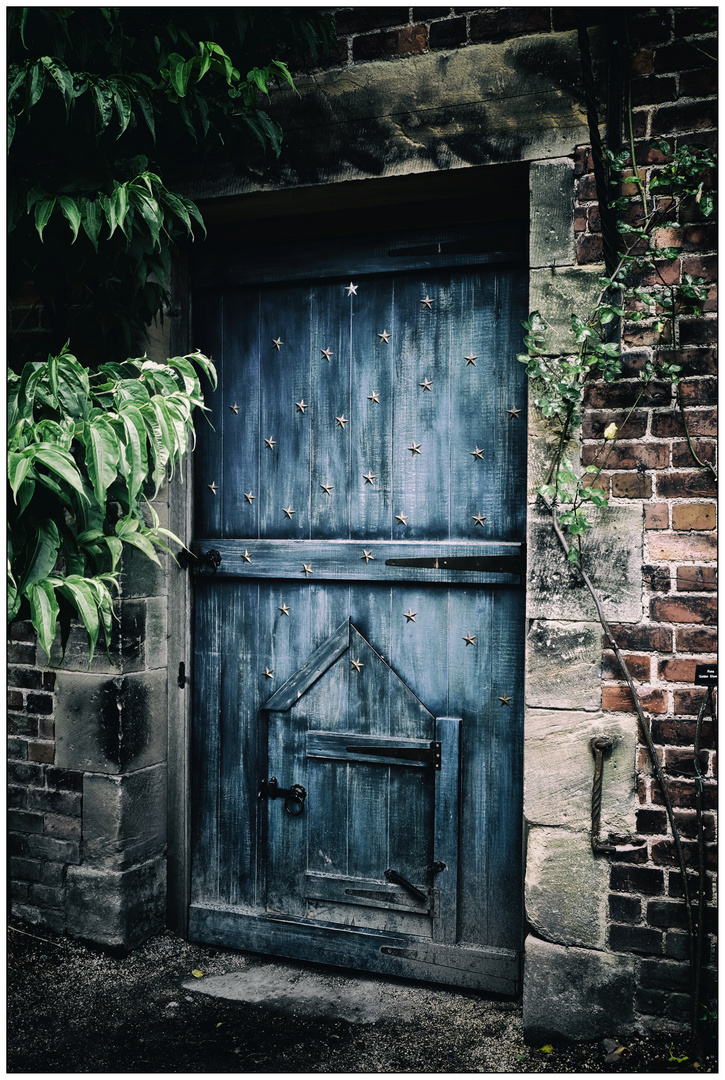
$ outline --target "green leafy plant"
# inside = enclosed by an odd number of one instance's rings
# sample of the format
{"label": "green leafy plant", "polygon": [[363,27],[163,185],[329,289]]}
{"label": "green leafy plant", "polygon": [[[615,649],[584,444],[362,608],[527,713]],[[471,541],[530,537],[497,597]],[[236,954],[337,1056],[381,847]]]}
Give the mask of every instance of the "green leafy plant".
{"label": "green leafy plant", "polygon": [[187,451],[195,409],[205,408],[198,372],[204,373],[215,387],[215,368],[200,352],[158,363],[145,358],[102,364],[97,372],[88,372],[66,348],[45,362],[27,363],[20,375],[10,374],[8,394],[9,563],[8,584],[8,618],[12,621],[25,606],[42,647],[49,656],[59,616],[66,637],[72,615],[79,615],[88,634],[91,659],[101,630],[108,648],[112,634],[113,601],[124,545],[132,547],[158,563],[157,549],[169,550],[167,540],[182,542],[162,526],[146,495],[153,496]]}
{"label": "green leafy plant", "polygon": [[[649,361],[640,375],[642,387],[621,428],[607,429],[597,457],[602,459],[578,472],[565,457],[566,446],[578,422],[586,380],[595,375],[611,383],[623,372],[619,343],[610,339],[612,330],[623,317],[635,323],[650,318],[654,332],[662,336],[669,325],[671,343],[676,343],[677,315],[699,315],[707,293],[705,278],[684,273],[677,285],[668,284],[664,266],[680,255],[679,246],[661,246],[661,236],[675,237],[680,229],[679,214],[685,200],[692,200],[704,216],[710,216],[715,204],[705,185],[709,170],[716,166],[716,156],[708,150],[685,145],[674,151],[664,139],[652,144],[668,160],[646,185],[632,165],[632,152],[626,149],[615,155],[607,150],[612,184],[633,183],[638,196],[613,199],[610,204],[624,216],[617,221],[623,244],[613,274],[600,277],[601,292],[587,315],[574,314],[571,318],[572,351],[567,355],[555,355],[546,345],[547,324],[539,312],[533,312],[524,324],[526,352],[518,355],[534,385],[534,403],[543,416],[559,424],[559,437],[546,478],[537,490],[557,516],[558,523],[575,542],[568,550],[568,561],[575,562],[581,558],[581,538],[591,527],[585,508],[607,506],[607,495],[595,486],[620,433],[652,380],[668,380],[676,390],[689,445],[697,463],[713,472],[713,467],[697,458],[687,429],[679,389],[681,365],[666,360]],[[665,193],[656,203],[651,195],[653,187]]]}

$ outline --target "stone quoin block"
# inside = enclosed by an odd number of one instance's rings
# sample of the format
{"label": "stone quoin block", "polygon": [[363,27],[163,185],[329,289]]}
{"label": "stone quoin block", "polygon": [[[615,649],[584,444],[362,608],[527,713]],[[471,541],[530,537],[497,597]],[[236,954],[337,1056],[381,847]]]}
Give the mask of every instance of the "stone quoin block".
{"label": "stone quoin block", "polygon": [[130,869],[117,871],[80,866],[69,867],[67,877],[67,923],[74,927],[74,936],[87,939],[106,946],[131,949],[164,928],[166,905],[166,861],[161,856]]}
{"label": "stone quoin block", "polygon": [[532,622],[527,637],[526,703],[531,708],[562,708],[597,711],[601,704],[600,670],[601,660],[601,624],[543,621]]}
{"label": "stone quoin block", "polygon": [[55,719],[57,744],[56,765],[63,769],[93,772],[120,773],[165,761],[166,745],[165,723],[158,720],[166,716],[167,676],[165,669],[113,677],[60,671],[57,678]]}
{"label": "stone quoin block", "polygon": [[125,775],[87,774],[84,779],[83,796],[83,864],[89,866],[121,870],[161,854],[165,850],[166,836],[166,802],[167,770],[163,763]]}
{"label": "stone quoin block", "polygon": [[557,1036],[576,1041],[623,1036],[634,1028],[635,957],[549,943],[529,934],[525,943],[524,984],[523,996],[524,1034],[527,1041],[537,1044]]}
{"label": "stone quoin block", "polygon": [[529,242],[530,266],[535,267],[568,264],[573,264],[575,260],[575,247],[572,208],[574,197],[574,174],[573,161],[567,160],[552,162],[533,162],[530,167],[529,177],[531,204],[530,238]]}
{"label": "stone quoin block", "polygon": [[525,914],[533,932],[548,941],[591,948],[605,948],[607,939],[609,866],[608,860],[592,854],[589,832],[572,832],[564,829],[534,826],[528,832],[525,887]]}
{"label": "stone quoin block", "polygon": [[524,814],[530,824],[561,826],[580,831],[590,829],[592,786],[595,760],[590,744],[592,738],[604,735],[612,737],[613,749],[604,757],[602,790],[601,829],[603,837],[610,831],[621,833],[634,831],[634,776],[636,724],[632,716],[560,710],[530,709],[526,712]]}

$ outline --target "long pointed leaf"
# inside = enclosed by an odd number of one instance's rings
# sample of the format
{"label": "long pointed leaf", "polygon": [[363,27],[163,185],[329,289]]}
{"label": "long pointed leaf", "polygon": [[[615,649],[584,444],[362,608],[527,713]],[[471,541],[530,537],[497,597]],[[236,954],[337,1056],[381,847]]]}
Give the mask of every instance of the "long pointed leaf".
{"label": "long pointed leaf", "polygon": [[55,634],[59,607],[52,584],[48,580],[29,586],[26,593],[30,605],[32,625],[36,631],[40,645],[49,658]]}
{"label": "long pointed leaf", "polygon": [[60,538],[56,524],[52,520],[48,520],[38,528],[34,548],[29,560],[27,569],[20,585],[21,591],[25,591],[27,587],[43,581],[52,571],[57,560],[60,543]]}

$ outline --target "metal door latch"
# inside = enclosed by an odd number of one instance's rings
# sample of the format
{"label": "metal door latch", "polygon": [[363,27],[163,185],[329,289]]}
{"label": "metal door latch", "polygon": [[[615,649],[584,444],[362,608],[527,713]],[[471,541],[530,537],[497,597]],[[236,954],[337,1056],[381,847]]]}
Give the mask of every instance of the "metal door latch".
{"label": "metal door latch", "polygon": [[299,784],[294,784],[288,789],[279,787],[277,779],[273,776],[269,781],[262,779],[258,793],[258,801],[262,801],[266,798],[274,800],[278,798],[284,798],[286,812],[294,817],[302,813],[307,793],[304,787]]}
{"label": "metal door latch", "polygon": [[393,869],[385,869],[384,876],[391,884],[395,884],[400,886],[421,903],[428,903],[428,895],[418,888]]}
{"label": "metal door latch", "polygon": [[590,838],[593,853],[614,853],[622,846],[643,846],[645,841],[637,841],[630,834],[623,835],[609,834],[609,843],[602,841],[599,836],[601,816],[601,802],[603,763],[604,754],[612,750],[614,744],[612,739],[607,736],[595,736],[590,741],[590,747],[595,756],[595,766],[592,795],[591,830]]}
{"label": "metal door latch", "polygon": [[222,561],[222,557],[219,551],[215,549],[210,549],[203,553],[198,545],[193,544],[190,550],[183,549],[177,557],[178,564],[185,569],[191,569],[194,576],[207,573],[215,574]]}

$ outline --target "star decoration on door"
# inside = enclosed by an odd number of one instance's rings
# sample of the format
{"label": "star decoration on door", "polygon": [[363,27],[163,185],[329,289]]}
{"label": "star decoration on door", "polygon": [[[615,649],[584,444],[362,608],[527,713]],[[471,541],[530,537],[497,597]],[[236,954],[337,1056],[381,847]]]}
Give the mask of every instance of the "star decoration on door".
{"label": "star decoration on door", "polygon": [[476,646],[476,635],[472,635],[469,631],[469,633],[462,638],[466,643],[466,648],[468,645],[472,645]]}
{"label": "star decoration on door", "polygon": [[423,391],[428,391],[432,393],[431,389],[432,385],[432,381],[426,378],[417,385],[423,388]]}
{"label": "star decoration on door", "polygon": [[474,451],[468,452],[474,457],[475,461],[483,458],[483,451],[476,446]]}
{"label": "star decoration on door", "polygon": [[336,417],[336,424],[344,429],[346,423],[350,421],[346,417],[345,419],[344,414],[339,417]]}
{"label": "star decoration on door", "polygon": [[245,500],[250,504],[251,504],[256,497],[256,496],[253,495],[251,489],[249,493],[244,493]]}
{"label": "star decoration on door", "polygon": [[248,563],[252,562],[251,561],[251,556],[249,552],[245,549],[245,552],[240,556],[242,560]]}
{"label": "star decoration on door", "polygon": [[404,615],[408,623],[415,621],[417,613],[412,612],[412,608],[409,608],[408,612],[405,612]]}
{"label": "star decoration on door", "polygon": [[511,699],[508,695],[505,694],[499,697],[499,699],[501,702],[501,707],[507,706],[510,707]]}
{"label": "star decoration on door", "polygon": [[292,509],[291,505],[287,508],[283,508],[283,511],[287,518],[291,520],[292,516],[296,511]]}
{"label": "star decoration on door", "polygon": [[354,659],[356,660],[351,660],[351,665],[357,672],[361,672],[364,665],[359,659]]}
{"label": "star decoration on door", "polygon": [[230,410],[231,411],[236,414],[240,413],[239,412],[239,408],[236,402],[233,405],[229,406]]}
{"label": "star decoration on door", "polygon": [[325,483],[321,483],[320,486],[325,494],[329,495],[333,487],[329,482]]}
{"label": "star decoration on door", "polygon": [[368,400],[372,403],[379,403],[380,397],[378,391],[374,391],[368,396]]}
{"label": "star decoration on door", "polygon": [[519,413],[522,410],[516,407],[513,407],[508,410],[508,413],[512,419],[519,419]]}
{"label": "star decoration on door", "polygon": [[479,525],[483,528],[483,524],[487,518],[479,513],[480,514],[473,515],[472,518],[476,524],[474,525]]}
{"label": "star decoration on door", "polygon": [[407,525],[407,516],[401,512],[400,514],[396,515],[396,520],[402,525]]}
{"label": "star decoration on door", "polygon": [[382,333],[378,333],[378,337],[380,338],[382,343],[388,344],[390,339],[391,335],[386,329]]}
{"label": "star decoration on door", "polygon": [[273,339],[273,346],[277,349],[275,350],[280,351],[282,345],[284,344],[280,336],[277,339]]}
{"label": "star decoration on door", "polygon": [[281,614],[285,615],[289,617],[290,607],[283,602],[283,604],[277,608],[283,613]]}
{"label": "star decoration on door", "polygon": [[331,362],[331,357],[333,354],[329,348],[321,349],[321,353],[325,358],[329,362]]}
{"label": "star decoration on door", "polygon": [[374,561],[374,557],[371,550],[363,549],[363,554],[360,558],[365,560],[367,564],[370,560]]}
{"label": "star decoration on door", "polygon": [[271,679],[273,678],[274,674],[273,670],[269,669],[266,665],[265,669],[263,673],[262,673],[266,678]]}
{"label": "star decoration on door", "polygon": [[366,482],[372,485],[375,479],[377,474],[372,474],[371,470],[369,470],[368,474],[363,474],[363,477]]}
{"label": "star decoration on door", "polygon": [[355,285],[351,282],[346,288],[346,290],[348,297],[353,295],[357,295],[357,290],[359,286]]}
{"label": "star decoration on door", "polygon": [[306,404],[303,399],[299,402],[295,402],[296,409],[304,415],[306,409],[309,408],[309,404]]}
{"label": "star decoration on door", "polygon": [[303,568],[301,572],[305,574],[306,577],[313,573],[311,566],[303,563]]}
{"label": "star decoration on door", "polygon": [[215,481],[214,480],[211,484],[207,485],[214,495],[216,495],[218,489],[215,483]]}
{"label": "star decoration on door", "polygon": [[420,444],[416,444],[413,439],[411,446],[407,448],[412,454],[414,456],[421,453],[420,448]]}
{"label": "star decoration on door", "polygon": [[471,365],[475,366],[478,356],[471,352],[469,355],[464,357],[467,363],[466,367],[467,366]]}
{"label": "star decoration on door", "polygon": [[426,293],[426,297],[420,301],[424,308],[432,309],[432,303],[434,302]]}
{"label": "star decoration on door", "polygon": [[270,438],[265,438],[265,443],[270,450],[273,449],[274,445],[276,445],[276,441],[272,438],[274,437],[268,437]]}

